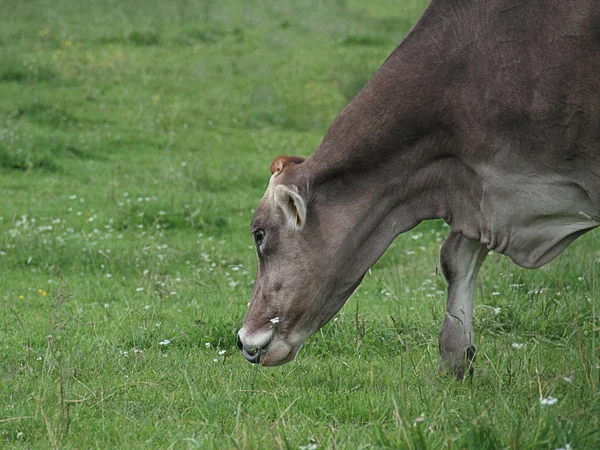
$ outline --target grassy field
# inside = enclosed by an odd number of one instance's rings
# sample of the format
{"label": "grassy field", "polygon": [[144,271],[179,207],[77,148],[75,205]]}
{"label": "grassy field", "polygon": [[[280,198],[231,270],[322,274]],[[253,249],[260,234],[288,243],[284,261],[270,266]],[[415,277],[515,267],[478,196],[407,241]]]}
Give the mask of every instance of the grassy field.
{"label": "grassy field", "polygon": [[248,224],[267,184],[271,159],[280,154],[310,155],[333,118],[369,78],[420,16],[426,1],[310,0],[299,2],[88,0],[0,0],[0,448],[275,448],[298,449],[353,448],[574,448],[600,448],[600,278],[600,233],[588,233],[548,267],[535,271],[520,270],[506,258],[490,254],[481,274],[476,299],[476,374],[462,383],[437,376],[437,339],[445,304],[445,283],[438,269],[438,249],[448,229],[440,222],[428,222],[397,239],[335,319],[307,342],[295,363],[275,369],[251,366],[236,349],[236,336],[249,300],[257,263]]}

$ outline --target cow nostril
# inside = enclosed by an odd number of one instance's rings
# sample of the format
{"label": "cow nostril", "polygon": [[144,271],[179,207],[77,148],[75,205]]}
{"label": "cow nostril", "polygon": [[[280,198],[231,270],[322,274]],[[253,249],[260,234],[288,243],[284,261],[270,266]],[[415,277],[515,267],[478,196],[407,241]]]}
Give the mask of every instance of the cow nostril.
{"label": "cow nostril", "polygon": [[239,350],[242,350],[243,349],[243,345],[241,340],[238,334],[237,339],[237,346]]}

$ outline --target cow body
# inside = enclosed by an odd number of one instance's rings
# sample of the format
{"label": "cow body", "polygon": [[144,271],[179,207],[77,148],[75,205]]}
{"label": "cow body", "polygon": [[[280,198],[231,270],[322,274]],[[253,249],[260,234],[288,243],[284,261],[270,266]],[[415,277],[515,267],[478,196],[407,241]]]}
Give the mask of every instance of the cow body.
{"label": "cow body", "polygon": [[247,359],[269,365],[292,361],[302,342],[335,314],[395,237],[427,219],[444,218],[452,230],[441,250],[441,266],[448,283],[448,304],[440,339],[440,368],[462,377],[474,358],[472,323],[473,294],[478,270],[490,250],[509,256],[515,263],[528,268],[539,267],[556,257],[576,238],[600,224],[600,4],[592,0],[565,2],[559,0],[471,1],[433,0],[420,20],[353,101],[335,119],[317,150],[307,159],[283,157],[273,162],[271,182],[251,224],[254,237],[259,236],[259,266],[253,297],[239,339]]}

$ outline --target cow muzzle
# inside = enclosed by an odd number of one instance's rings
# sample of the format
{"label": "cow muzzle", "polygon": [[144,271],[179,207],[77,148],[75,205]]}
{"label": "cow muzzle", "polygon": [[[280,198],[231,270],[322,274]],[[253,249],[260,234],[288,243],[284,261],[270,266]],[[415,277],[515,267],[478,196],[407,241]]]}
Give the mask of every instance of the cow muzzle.
{"label": "cow muzzle", "polygon": [[261,357],[264,353],[264,349],[259,349],[247,350],[244,346],[238,334],[237,341],[237,346],[242,352],[245,358],[249,361],[254,364],[259,364]]}
{"label": "cow muzzle", "polygon": [[238,332],[237,341],[238,348],[240,349],[247,360],[254,364],[260,364],[266,366],[275,366],[284,364],[295,359],[300,346],[294,346],[287,343],[282,339],[277,336],[272,328],[264,331],[249,333],[244,327]]}
{"label": "cow muzzle", "polygon": [[260,364],[263,355],[265,355],[273,336],[273,331],[271,328],[270,330],[251,334],[247,332],[245,328],[243,328],[238,332],[237,339],[237,343],[238,347],[242,352],[245,358],[253,364]]}

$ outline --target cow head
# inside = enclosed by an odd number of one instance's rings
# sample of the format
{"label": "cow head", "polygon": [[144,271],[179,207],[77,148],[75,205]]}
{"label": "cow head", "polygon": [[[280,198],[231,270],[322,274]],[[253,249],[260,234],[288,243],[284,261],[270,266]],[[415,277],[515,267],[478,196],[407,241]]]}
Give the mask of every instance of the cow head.
{"label": "cow head", "polygon": [[258,268],[252,296],[242,329],[238,332],[238,345],[248,360],[265,365],[280,365],[293,360],[305,340],[335,315],[361,280],[367,268],[349,273],[337,262],[345,260],[338,254],[340,240],[331,235],[341,226],[331,215],[335,214],[330,205],[314,192],[303,166],[307,165],[302,158],[282,156],[275,159],[271,167],[272,174],[268,188],[251,222],[251,231],[258,255]]}

